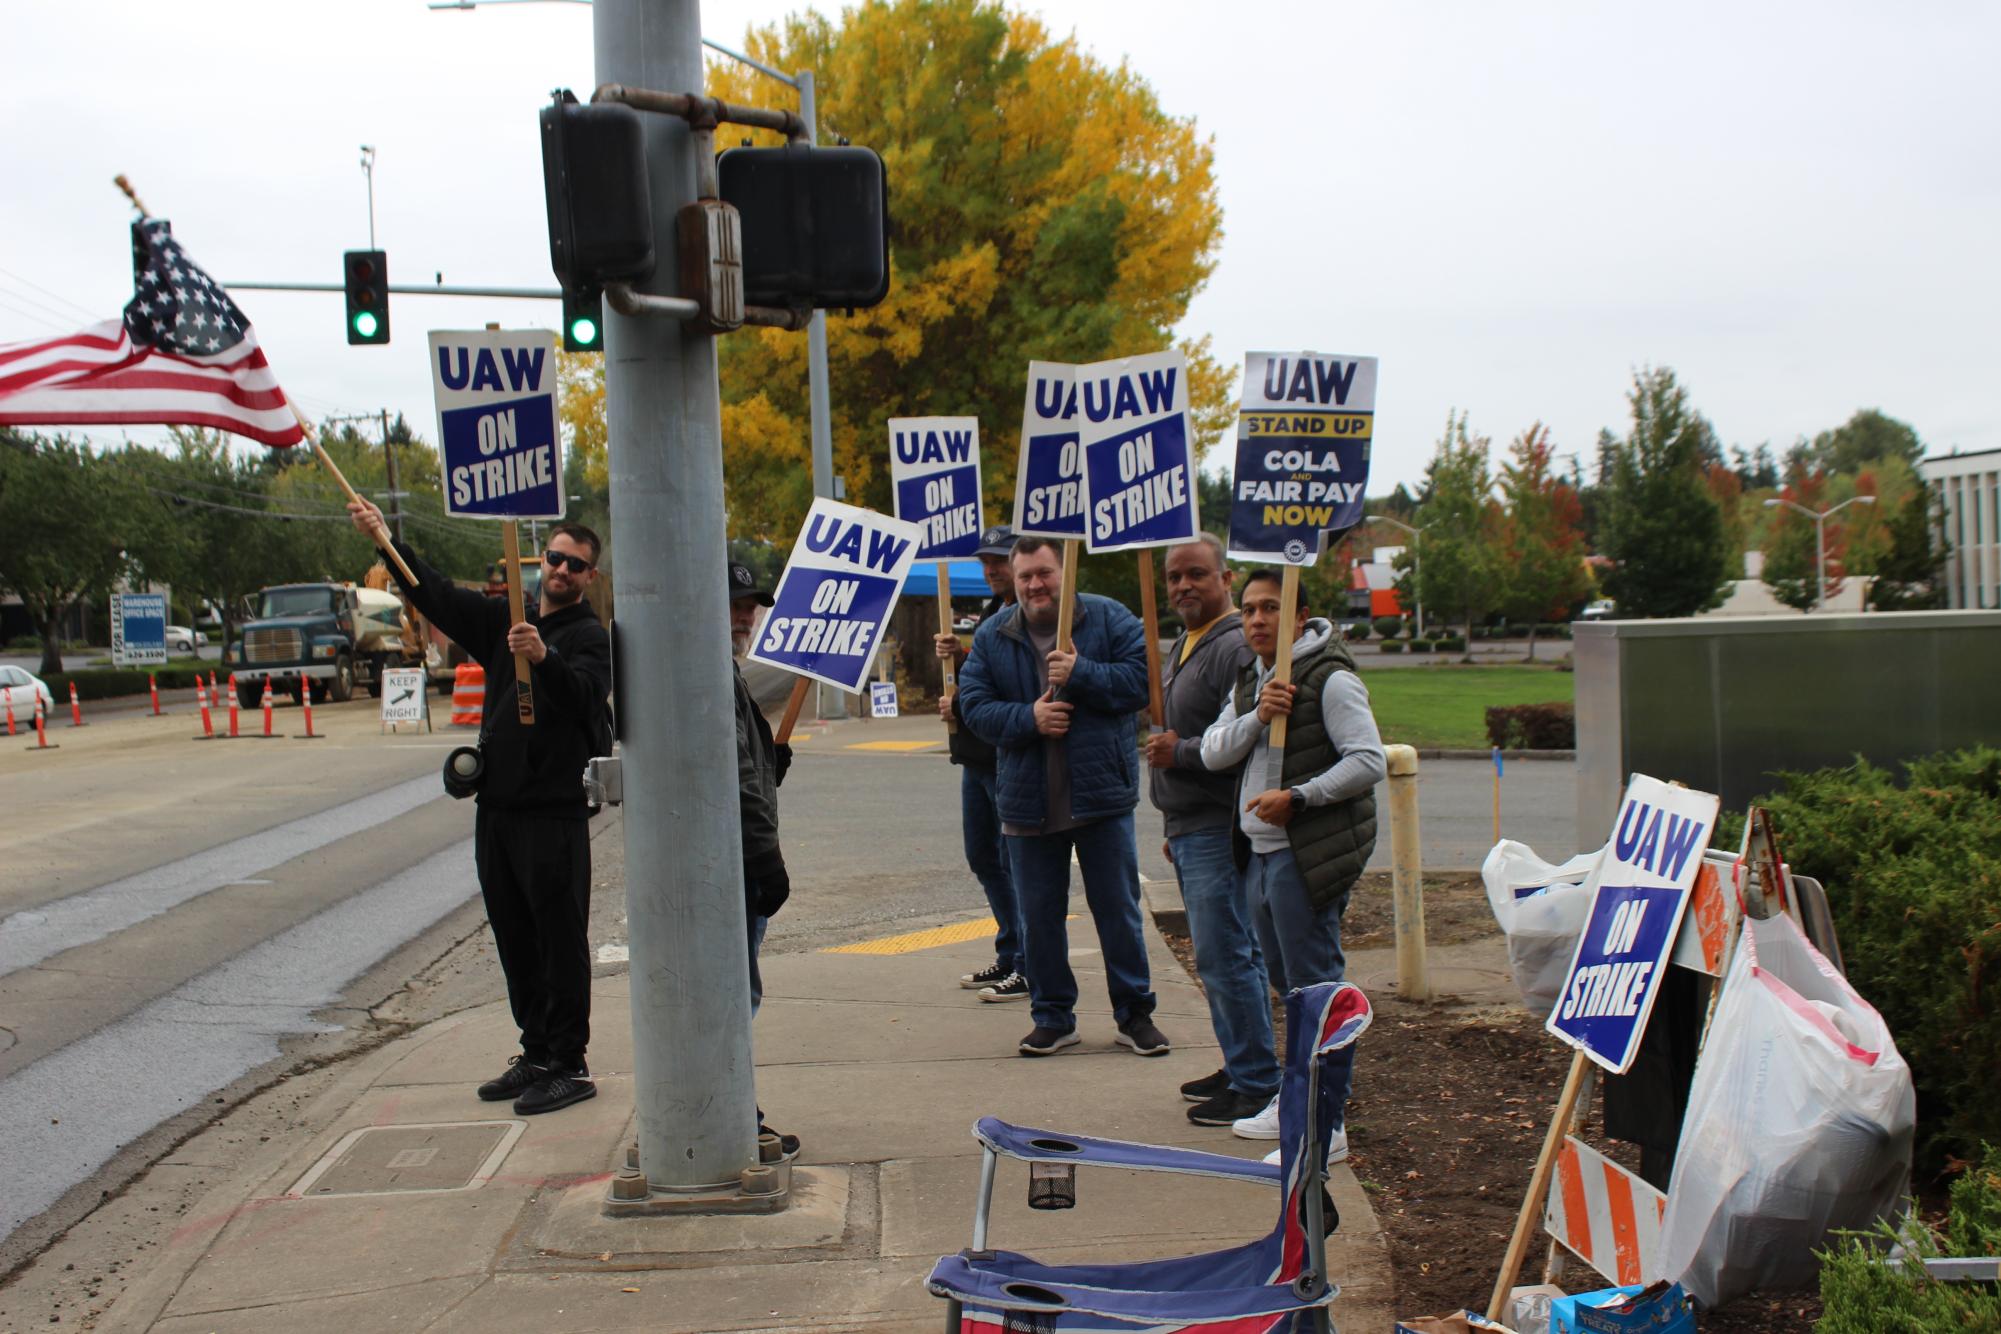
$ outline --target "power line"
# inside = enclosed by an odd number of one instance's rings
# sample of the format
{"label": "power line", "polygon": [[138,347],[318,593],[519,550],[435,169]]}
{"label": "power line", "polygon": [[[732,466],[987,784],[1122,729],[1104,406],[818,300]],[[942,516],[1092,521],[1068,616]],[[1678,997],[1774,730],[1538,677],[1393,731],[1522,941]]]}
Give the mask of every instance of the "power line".
{"label": "power line", "polygon": [[55,299],[91,321],[100,320],[104,317],[42,285],[4,268],[0,268],[0,275],[3,275]]}

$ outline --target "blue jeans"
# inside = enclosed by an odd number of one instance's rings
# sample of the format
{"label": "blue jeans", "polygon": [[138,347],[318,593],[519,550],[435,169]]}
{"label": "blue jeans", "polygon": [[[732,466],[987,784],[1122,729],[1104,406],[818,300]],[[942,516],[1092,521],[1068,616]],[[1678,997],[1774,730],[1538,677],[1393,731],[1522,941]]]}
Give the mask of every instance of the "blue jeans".
{"label": "blue jeans", "polygon": [[[1282,996],[1292,989],[1320,982],[1338,982],[1344,979],[1345,961],[1340,942],[1340,924],[1347,902],[1346,894],[1317,912],[1311,905],[1293,853],[1285,850],[1267,854],[1252,852],[1244,876],[1247,902],[1263,948],[1265,966],[1271,986]],[[1343,1119],[1335,1127],[1345,1127],[1345,1105],[1352,1083],[1352,1063],[1337,1063],[1346,1073],[1347,1083],[1338,1090],[1335,1105]]]}
{"label": "blue jeans", "polygon": [[1205,989],[1214,1029],[1231,1087],[1243,1094],[1266,1098],[1278,1089],[1279,1074],[1264,966],[1232,855],[1230,827],[1221,826],[1197,830],[1168,839],[1182,894],[1195,953],[1196,969]]}
{"label": "blue jeans", "polygon": [[1052,835],[1005,836],[1023,925],[1032,1018],[1036,1025],[1059,1032],[1073,1031],[1077,984],[1069,962],[1066,917],[1069,903],[1070,857],[1074,847],[1084,882],[1087,903],[1097,929],[1114,1017],[1120,1025],[1152,1015],[1156,1002],[1152,993],[1141,917],[1133,814],[1129,812]]}
{"label": "blue jeans", "polygon": [[997,963],[1008,972],[1024,972],[1024,957],[1021,915],[997,808],[994,769],[962,764],[962,829],[966,861],[981,886],[996,923],[995,952]]}

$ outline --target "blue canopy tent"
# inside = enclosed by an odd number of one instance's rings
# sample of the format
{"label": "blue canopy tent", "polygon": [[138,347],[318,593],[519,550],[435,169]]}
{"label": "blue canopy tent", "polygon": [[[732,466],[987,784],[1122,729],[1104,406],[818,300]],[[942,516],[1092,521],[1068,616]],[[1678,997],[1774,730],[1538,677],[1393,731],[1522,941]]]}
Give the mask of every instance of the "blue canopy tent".
{"label": "blue canopy tent", "polygon": [[[983,600],[992,595],[986,580],[981,563],[977,558],[961,558],[949,561],[949,595],[954,598],[977,598]],[[919,561],[913,564],[904,586],[903,597],[934,599],[937,595],[936,561]]]}

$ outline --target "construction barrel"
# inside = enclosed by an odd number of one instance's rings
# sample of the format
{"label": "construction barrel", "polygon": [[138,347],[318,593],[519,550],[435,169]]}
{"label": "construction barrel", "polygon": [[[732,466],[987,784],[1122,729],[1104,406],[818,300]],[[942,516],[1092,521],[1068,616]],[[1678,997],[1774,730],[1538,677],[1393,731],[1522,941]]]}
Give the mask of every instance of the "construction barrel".
{"label": "construction barrel", "polygon": [[460,664],[455,670],[451,725],[477,728],[481,725],[485,682],[485,674],[482,665],[470,662]]}

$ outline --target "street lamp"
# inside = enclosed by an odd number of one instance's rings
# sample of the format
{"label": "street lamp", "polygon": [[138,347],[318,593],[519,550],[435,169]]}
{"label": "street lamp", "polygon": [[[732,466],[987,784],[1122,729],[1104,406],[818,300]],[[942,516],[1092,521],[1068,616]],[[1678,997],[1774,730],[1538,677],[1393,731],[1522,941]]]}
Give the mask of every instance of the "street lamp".
{"label": "street lamp", "polygon": [[1814,520],[1816,529],[1816,567],[1818,580],[1815,610],[1824,612],[1827,594],[1825,543],[1825,519],[1851,504],[1875,504],[1878,498],[1873,495],[1858,495],[1828,509],[1816,511],[1786,499],[1774,497],[1763,500],[1763,506],[1769,509],[1783,506],[1798,512]]}
{"label": "street lamp", "polygon": [[[1413,589],[1421,588],[1421,536],[1425,528],[1413,526],[1385,515],[1368,515],[1363,518],[1364,523],[1376,522],[1387,523],[1411,535],[1413,552]],[[1417,636],[1422,638],[1424,634],[1424,618],[1421,597],[1414,596],[1416,606]]]}

